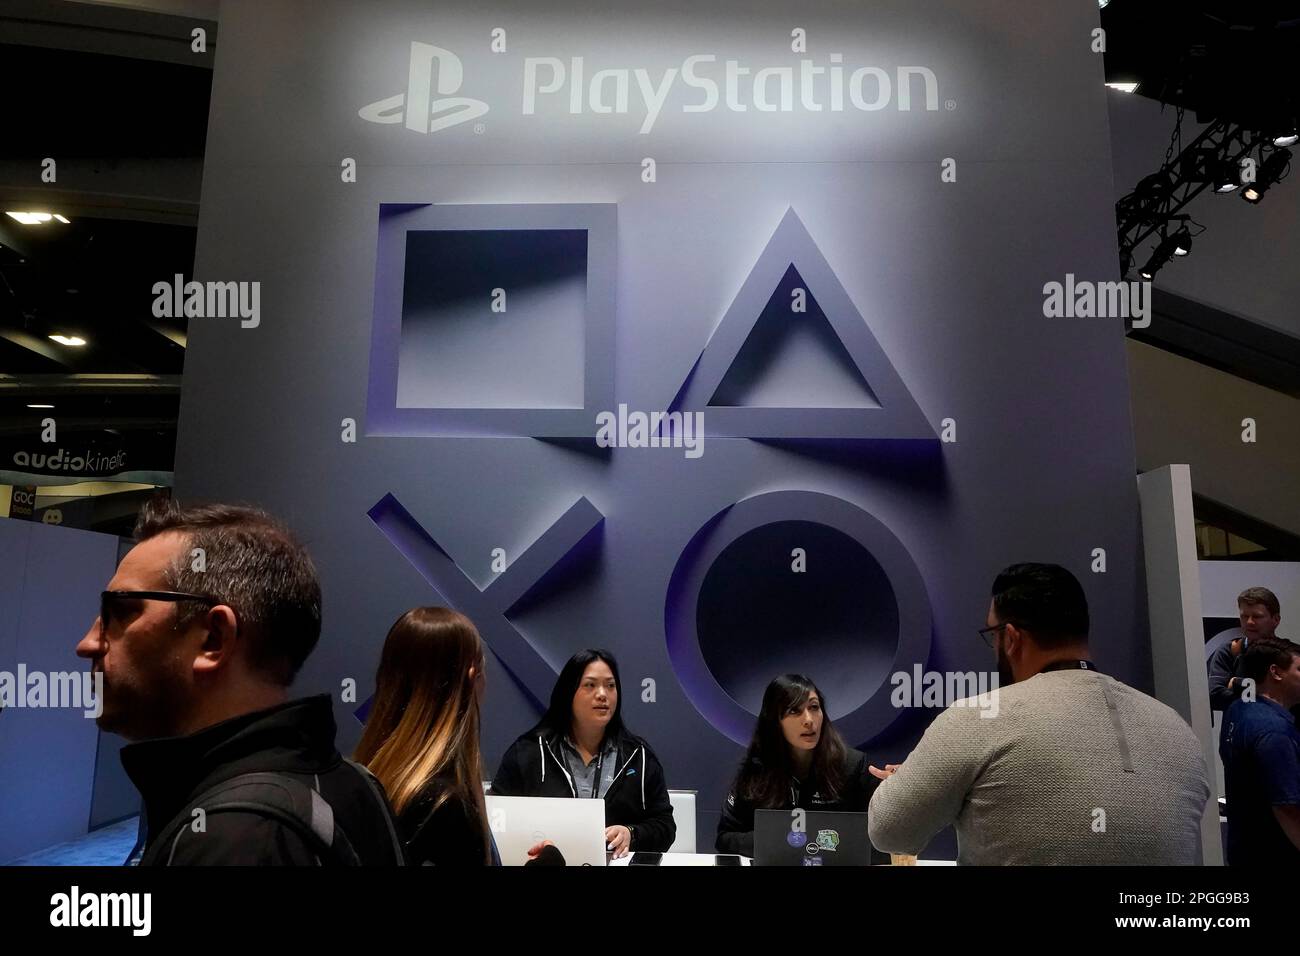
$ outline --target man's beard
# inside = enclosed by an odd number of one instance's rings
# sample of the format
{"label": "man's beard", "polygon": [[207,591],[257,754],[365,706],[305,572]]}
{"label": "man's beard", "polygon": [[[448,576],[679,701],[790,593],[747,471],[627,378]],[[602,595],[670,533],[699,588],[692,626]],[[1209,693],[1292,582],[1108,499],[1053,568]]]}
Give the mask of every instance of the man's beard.
{"label": "man's beard", "polygon": [[997,663],[1000,687],[1008,686],[1016,682],[1012,670],[1010,663],[1000,645],[999,645],[996,652],[997,656]]}
{"label": "man's beard", "polygon": [[183,710],[189,703],[182,689],[173,687],[163,679],[142,682],[151,689],[145,693],[137,690],[137,680],[125,686],[115,685],[111,690],[106,679],[104,688],[103,712],[95,721],[101,731],[117,734],[130,742],[173,736]]}

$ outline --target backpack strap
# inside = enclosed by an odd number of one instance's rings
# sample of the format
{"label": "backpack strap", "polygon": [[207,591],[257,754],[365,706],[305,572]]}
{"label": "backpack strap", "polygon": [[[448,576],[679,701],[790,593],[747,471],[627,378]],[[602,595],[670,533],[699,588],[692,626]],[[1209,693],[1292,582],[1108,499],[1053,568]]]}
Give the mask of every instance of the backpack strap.
{"label": "backpack strap", "polygon": [[355,770],[367,784],[382,811],[396,859],[396,864],[403,866],[410,865],[406,852],[406,844],[399,835],[397,823],[391,805],[381,784],[375,776],[367,767],[344,757],[344,762]]}
{"label": "backpack strap", "polygon": [[336,824],[333,810],[319,793],[296,778],[283,773],[261,772],[241,775],[215,785],[190,803],[165,829],[141,861],[141,865],[171,865],[180,838],[191,824],[194,809],[202,809],[206,817],[215,813],[230,812],[251,813],[280,823],[301,837],[315,854],[321,865],[360,866],[360,860],[346,835]]}

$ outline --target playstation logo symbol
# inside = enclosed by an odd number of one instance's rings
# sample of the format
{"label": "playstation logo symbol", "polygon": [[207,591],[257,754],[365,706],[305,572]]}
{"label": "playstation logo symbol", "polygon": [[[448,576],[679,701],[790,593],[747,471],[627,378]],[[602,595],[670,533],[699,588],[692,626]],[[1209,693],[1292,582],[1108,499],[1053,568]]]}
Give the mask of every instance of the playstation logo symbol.
{"label": "playstation logo symbol", "polygon": [[[463,78],[463,69],[460,59],[451,51],[429,44],[412,41],[411,46],[407,90],[367,105],[359,110],[359,116],[367,121],[384,124],[404,123],[408,129],[427,134],[480,117],[488,111],[488,104],[480,100],[452,95],[459,91]],[[431,98],[435,87],[438,99]]]}

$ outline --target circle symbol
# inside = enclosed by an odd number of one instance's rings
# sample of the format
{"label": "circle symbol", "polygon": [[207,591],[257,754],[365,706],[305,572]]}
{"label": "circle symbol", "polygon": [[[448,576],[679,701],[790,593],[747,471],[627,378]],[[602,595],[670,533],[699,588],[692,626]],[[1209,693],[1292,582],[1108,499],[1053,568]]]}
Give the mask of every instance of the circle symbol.
{"label": "circle symbol", "polygon": [[946,110],[951,111],[955,110],[957,107],[957,102],[953,99],[949,99],[945,101],[945,106]]}
{"label": "circle symbol", "polygon": [[[792,670],[810,675],[822,686],[838,729],[853,743],[863,743],[878,735],[904,712],[891,704],[890,674],[928,658],[931,642],[932,613],[922,576],[902,543],[882,522],[849,500],[812,491],[777,491],[746,498],[718,512],[697,531],[684,548],[671,576],[665,599],[665,631],[670,662],[687,698],[710,724],[738,744],[748,743],[766,682],[774,675]],[[806,570],[797,571],[791,557],[794,545],[806,550]]]}

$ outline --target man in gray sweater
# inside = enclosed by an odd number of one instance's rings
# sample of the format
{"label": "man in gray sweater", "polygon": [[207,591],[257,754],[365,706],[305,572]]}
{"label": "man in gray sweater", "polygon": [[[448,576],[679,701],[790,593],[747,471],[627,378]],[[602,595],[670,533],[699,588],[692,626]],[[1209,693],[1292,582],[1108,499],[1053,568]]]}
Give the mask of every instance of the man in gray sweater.
{"label": "man in gray sweater", "polygon": [[995,700],[957,702],[938,716],[902,765],[870,770],[883,779],[869,805],[869,837],[880,851],[917,855],[943,827],[956,825],[959,864],[1200,864],[1200,824],[1211,794],[1200,744],[1188,725],[1168,706],[1099,672],[1088,657],[1088,604],[1078,580],[1057,565],[1019,564],[1006,569],[995,580],[984,638],[996,650],[1001,687],[989,693]]}

